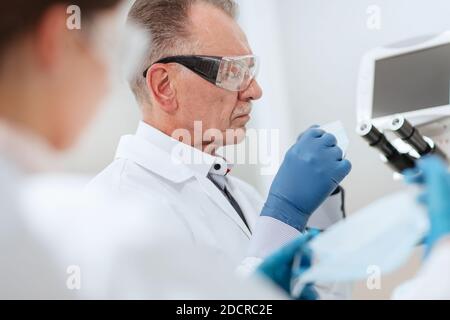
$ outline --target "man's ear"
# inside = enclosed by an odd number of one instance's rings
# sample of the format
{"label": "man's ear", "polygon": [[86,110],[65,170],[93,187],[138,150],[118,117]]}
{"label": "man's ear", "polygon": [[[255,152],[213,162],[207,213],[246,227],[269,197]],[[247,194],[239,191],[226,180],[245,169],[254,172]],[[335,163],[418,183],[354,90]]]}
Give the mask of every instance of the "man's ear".
{"label": "man's ear", "polygon": [[160,105],[163,110],[169,113],[175,112],[177,108],[176,96],[176,92],[174,88],[173,80],[170,73],[167,65],[160,64],[156,64],[150,68],[147,74],[147,86],[156,102]]}

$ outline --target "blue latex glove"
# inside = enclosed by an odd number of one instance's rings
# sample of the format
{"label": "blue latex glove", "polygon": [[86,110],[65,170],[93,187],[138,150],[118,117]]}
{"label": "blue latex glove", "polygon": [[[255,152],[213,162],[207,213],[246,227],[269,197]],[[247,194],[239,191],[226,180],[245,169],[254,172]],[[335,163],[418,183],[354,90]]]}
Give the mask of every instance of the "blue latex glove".
{"label": "blue latex glove", "polygon": [[[289,295],[291,295],[291,283],[292,279],[297,277],[310,268],[312,263],[312,252],[308,245],[308,243],[320,232],[316,231],[311,231],[292,242],[265,260],[258,269],[257,272],[261,274],[272,281]],[[313,284],[308,284],[303,290],[300,297],[293,297],[294,299],[303,300],[318,300],[318,295],[313,286]],[[297,256],[301,256],[301,264],[297,268],[293,269],[294,261]]]}
{"label": "blue latex glove", "polygon": [[341,182],[351,172],[351,163],[343,158],[343,152],[337,145],[336,137],[314,126],[308,130],[300,137],[295,145],[289,150],[279,171],[272,185],[268,198],[261,215],[274,218],[287,224],[300,231],[304,230],[311,215],[338,187]]}
{"label": "blue latex glove", "polygon": [[[258,269],[257,272],[261,274],[272,281],[278,286],[284,290],[287,294],[291,295],[291,280],[299,276],[311,267],[312,261],[312,252],[308,245],[308,243],[320,232],[316,231],[312,231],[302,236],[275,253],[264,261]],[[305,300],[317,300],[318,296],[312,284],[308,284],[304,289],[300,297],[293,297],[294,299]],[[294,260],[299,254],[301,258],[301,265],[297,268],[293,269]]]}
{"label": "blue latex glove", "polygon": [[429,157],[418,162],[418,167],[420,174],[416,171],[409,170],[404,173],[409,183],[417,183],[425,185],[425,193],[421,195],[419,201],[427,206],[430,222],[430,231],[425,241],[428,255],[439,240],[450,235],[450,175],[442,160],[436,157]]}

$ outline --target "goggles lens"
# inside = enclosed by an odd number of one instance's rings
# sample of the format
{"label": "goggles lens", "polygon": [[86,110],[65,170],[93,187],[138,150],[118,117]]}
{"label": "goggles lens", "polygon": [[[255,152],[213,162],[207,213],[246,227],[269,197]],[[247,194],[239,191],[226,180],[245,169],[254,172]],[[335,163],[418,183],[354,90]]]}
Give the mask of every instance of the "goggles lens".
{"label": "goggles lens", "polygon": [[248,88],[253,80],[255,79],[259,70],[259,61],[257,57],[253,56],[247,56],[243,57],[226,57],[222,58],[219,69],[216,81],[217,86],[227,90],[234,91],[242,91]]}

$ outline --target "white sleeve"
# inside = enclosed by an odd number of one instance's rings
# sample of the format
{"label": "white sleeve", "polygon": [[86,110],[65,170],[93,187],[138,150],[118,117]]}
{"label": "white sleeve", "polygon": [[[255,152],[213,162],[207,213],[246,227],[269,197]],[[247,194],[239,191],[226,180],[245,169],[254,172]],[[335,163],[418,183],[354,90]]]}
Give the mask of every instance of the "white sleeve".
{"label": "white sleeve", "polygon": [[[301,232],[290,226],[280,221],[270,217],[265,217],[263,216],[258,218],[254,233],[251,240],[248,256],[250,257],[265,258],[292,241],[302,234]],[[343,190],[337,194],[330,197],[326,200],[318,210],[317,209],[308,222],[308,227],[321,230],[325,230],[337,222],[345,218],[345,215],[343,205]]]}
{"label": "white sleeve", "polygon": [[[328,198],[328,200],[313,214],[308,223],[308,227],[325,231],[326,230],[346,217],[345,210],[345,190],[341,187],[341,191],[334,195]],[[321,300],[346,300],[351,298],[352,294],[352,284],[346,283],[341,283],[323,284],[317,283],[315,287],[319,295]]]}
{"label": "white sleeve", "polygon": [[395,300],[450,300],[450,237],[447,237],[438,244],[424,264],[417,276],[417,277],[397,288],[392,297]]}
{"label": "white sleeve", "polygon": [[[238,273],[242,276],[250,275],[255,271],[263,260],[300,236],[301,232],[290,226],[280,221],[270,217],[260,217],[251,240],[248,256],[241,264],[238,268]],[[344,205],[344,195],[342,191],[328,198],[324,203],[313,215],[308,223],[308,227],[325,230],[337,222],[345,218]],[[336,299],[349,299],[351,295],[351,285],[340,285],[334,284],[328,285],[317,284],[316,289],[321,299],[327,300]]]}
{"label": "white sleeve", "polygon": [[299,231],[292,227],[274,218],[262,216],[258,218],[257,224],[251,240],[248,255],[249,257],[266,258],[301,235]]}

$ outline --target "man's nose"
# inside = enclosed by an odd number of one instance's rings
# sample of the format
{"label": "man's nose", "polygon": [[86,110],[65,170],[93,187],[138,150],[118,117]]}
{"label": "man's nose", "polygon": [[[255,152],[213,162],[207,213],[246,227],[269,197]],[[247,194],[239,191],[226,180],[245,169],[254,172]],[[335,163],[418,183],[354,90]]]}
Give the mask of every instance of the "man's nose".
{"label": "man's nose", "polygon": [[247,89],[244,90],[240,92],[240,99],[245,101],[258,100],[262,97],[263,93],[262,89],[256,80],[253,80]]}

